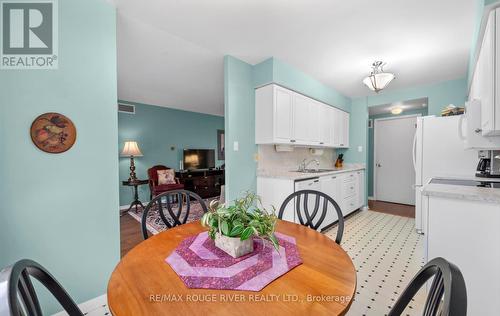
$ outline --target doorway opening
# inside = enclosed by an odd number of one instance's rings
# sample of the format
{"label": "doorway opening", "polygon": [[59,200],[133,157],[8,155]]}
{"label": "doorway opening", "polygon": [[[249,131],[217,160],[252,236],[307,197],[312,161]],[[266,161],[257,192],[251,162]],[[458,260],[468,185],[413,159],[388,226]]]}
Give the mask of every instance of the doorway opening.
{"label": "doorway opening", "polygon": [[416,127],[417,116],[424,116],[428,115],[428,98],[415,99],[369,107],[369,154],[368,163],[369,167],[368,182],[368,190],[371,209],[378,211],[386,211],[392,214],[396,210],[397,215],[414,217],[415,193],[413,186],[415,182],[415,174],[413,166],[413,143]]}

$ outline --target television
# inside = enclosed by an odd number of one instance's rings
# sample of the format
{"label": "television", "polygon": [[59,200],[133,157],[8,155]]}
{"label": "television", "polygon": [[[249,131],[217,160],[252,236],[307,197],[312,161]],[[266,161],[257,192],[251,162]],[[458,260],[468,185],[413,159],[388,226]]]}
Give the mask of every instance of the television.
{"label": "television", "polygon": [[183,154],[183,165],[185,170],[191,170],[208,169],[215,168],[215,150],[211,149],[184,149]]}

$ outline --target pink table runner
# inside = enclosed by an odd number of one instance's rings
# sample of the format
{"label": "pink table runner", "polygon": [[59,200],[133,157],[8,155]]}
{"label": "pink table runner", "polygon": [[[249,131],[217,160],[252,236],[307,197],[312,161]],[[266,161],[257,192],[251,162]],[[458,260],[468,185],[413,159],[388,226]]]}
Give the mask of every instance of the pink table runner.
{"label": "pink table runner", "polygon": [[302,263],[294,238],[280,233],[276,233],[280,246],[280,255],[268,242],[264,247],[261,239],[254,237],[254,252],[236,259],[216,247],[214,241],[208,237],[207,231],[198,235],[186,238],[180,244],[165,260],[179,276],[188,288],[194,288],[217,289],[259,291],[271,282]]}

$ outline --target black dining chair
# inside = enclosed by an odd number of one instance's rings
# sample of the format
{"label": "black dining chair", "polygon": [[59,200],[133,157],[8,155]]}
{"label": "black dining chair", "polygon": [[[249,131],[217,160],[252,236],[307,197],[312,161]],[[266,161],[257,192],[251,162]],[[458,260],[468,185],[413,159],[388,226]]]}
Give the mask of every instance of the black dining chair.
{"label": "black dining chair", "polygon": [[432,277],[434,277],[426,299],[423,312],[423,316],[465,316],[467,313],[467,297],[465,281],[459,268],[453,264],[442,258],[438,257],[430,261],[420,270],[400,296],[391,310],[388,315],[393,316],[401,315],[411,300],[422,286]]}
{"label": "black dining chair", "polygon": [[[344,228],[344,218],[341,209],[335,200],[326,194],[325,193],[313,190],[300,190],[291,194],[285,199],[280,208],[278,215],[278,219],[283,219],[283,215],[289,203],[293,201],[298,219],[301,224],[316,230],[321,226],[328,212],[332,210],[330,206],[336,211],[338,219],[338,228],[335,243],[340,244],[342,239]],[[315,207],[311,209],[312,203]],[[311,198],[315,202],[311,203]]]}
{"label": "black dining chair", "polygon": [[28,259],[23,259],[8,267],[0,271],[0,315],[4,315],[19,316],[23,315],[36,316],[42,316],[42,309],[39,300],[30,277],[37,279],[42,285],[46,287],[62,306],[69,315],[83,316],[83,313],[65,290],[58,282],[46,269],[36,262]]}
{"label": "black dining chair", "polygon": [[[198,204],[201,206],[203,213],[207,213],[207,206],[204,200],[200,196],[193,192],[186,190],[172,190],[159,194],[152,199],[145,208],[142,217],[141,223],[143,238],[148,239],[147,222],[148,213],[153,210],[157,210],[162,221],[168,229],[179,225],[185,224],[187,221],[193,205]],[[164,214],[166,209],[168,215]]]}

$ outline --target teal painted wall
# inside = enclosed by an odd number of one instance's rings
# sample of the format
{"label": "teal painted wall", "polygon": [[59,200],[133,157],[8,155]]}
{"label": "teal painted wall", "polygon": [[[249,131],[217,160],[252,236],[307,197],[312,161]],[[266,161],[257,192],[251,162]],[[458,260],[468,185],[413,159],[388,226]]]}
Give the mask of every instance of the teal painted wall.
{"label": "teal painted wall", "polygon": [[[374,134],[375,128],[368,128],[368,165],[367,163],[368,169],[368,196],[373,196],[374,178]],[[427,108],[423,108],[418,110],[406,111],[398,115],[388,114],[373,115],[369,116],[369,119],[373,120],[381,118],[393,117],[418,114],[422,116],[427,116],[428,112]]]}
{"label": "teal painted wall", "polygon": [[[217,149],[217,130],[224,130],[224,117],[179,110],[163,107],[124,101],[120,100],[120,103],[131,104],[135,105],[135,115],[124,113],[118,113],[118,144],[120,153],[126,140],[137,141],[143,156],[135,159],[136,170],[137,176],[141,179],[147,179],[147,169],[155,165],[162,164],[178,170],[184,148]],[[120,188],[120,205],[129,205],[133,199],[133,188],[120,185],[122,180],[127,180],[129,176],[130,159],[121,156],[119,166],[120,181],[118,184]],[[147,185],[139,186],[139,199],[144,202],[149,201],[149,189]],[[225,162],[217,160],[215,165],[219,166]]]}
{"label": "teal painted wall", "polygon": [[[120,258],[118,200],[117,113],[115,8],[104,0],[59,0],[59,70],[0,70],[0,142],[2,146],[0,173],[2,177],[0,223],[0,267],[6,266],[22,258],[31,258],[41,263],[62,283],[76,301],[81,302],[105,293],[108,280],[112,271]],[[68,116],[76,125],[78,136],[73,148],[63,154],[50,154],[40,151],[32,144],[29,134],[30,125],[37,116],[46,112],[59,112]],[[46,311],[49,315],[58,309],[56,305],[50,305]]]}
{"label": "teal painted wall", "polygon": [[[251,65],[231,56],[225,56],[224,65],[226,152],[226,192],[228,201],[238,197],[243,191],[256,191],[256,162],[254,158],[257,151],[255,143],[255,88],[270,83],[276,83],[326,103],[349,111],[351,107],[351,100],[325,85],[293,67],[274,58],[270,58],[256,65]],[[239,151],[235,152],[233,148],[233,141],[239,141]]]}
{"label": "teal painted wall", "polygon": [[[255,101],[253,70],[253,66],[231,56],[224,56],[224,90],[225,108],[226,172],[226,200],[231,201],[240,196],[242,192],[249,191],[255,192],[256,188],[256,164],[254,157],[257,150],[255,143],[255,113],[254,115]],[[233,144],[236,140],[239,144],[239,151],[234,151]]]}

